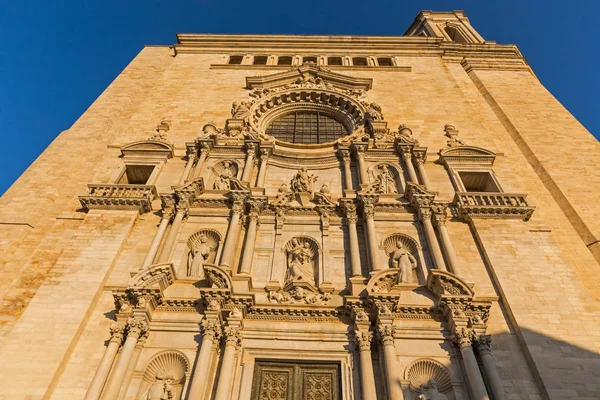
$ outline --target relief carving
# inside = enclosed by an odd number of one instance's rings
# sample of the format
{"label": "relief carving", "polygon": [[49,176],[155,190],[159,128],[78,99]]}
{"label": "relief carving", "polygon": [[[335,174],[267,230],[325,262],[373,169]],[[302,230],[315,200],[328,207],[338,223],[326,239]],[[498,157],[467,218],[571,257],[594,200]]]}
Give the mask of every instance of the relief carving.
{"label": "relief carving", "polygon": [[299,286],[297,286],[288,291],[269,291],[268,297],[271,303],[284,304],[301,304],[324,305],[329,301],[330,297],[329,293],[320,294],[311,292]]}
{"label": "relief carving", "polygon": [[170,400],[174,398],[174,389],[172,385],[172,377],[165,375],[164,371],[159,371],[156,375],[155,381],[151,385],[146,393],[142,396],[141,400]]}
{"label": "relief carving", "polygon": [[293,192],[299,193],[308,192],[311,199],[314,197],[313,183],[318,179],[314,174],[309,175],[306,167],[301,168],[291,180],[290,187]]}
{"label": "relief carving", "polygon": [[381,164],[372,171],[372,183],[369,189],[369,193],[386,194],[396,194],[398,193],[396,180],[393,173],[386,164]]}
{"label": "relief carving", "polygon": [[447,396],[444,394],[439,392],[436,381],[433,378],[426,383],[422,384],[419,389],[421,393],[418,398],[420,400],[447,400]]}
{"label": "relief carving", "polygon": [[318,255],[316,249],[316,247],[308,238],[302,237],[293,237],[286,247],[287,259],[287,263],[286,282],[303,280],[315,284],[315,270],[316,264],[315,259]]}

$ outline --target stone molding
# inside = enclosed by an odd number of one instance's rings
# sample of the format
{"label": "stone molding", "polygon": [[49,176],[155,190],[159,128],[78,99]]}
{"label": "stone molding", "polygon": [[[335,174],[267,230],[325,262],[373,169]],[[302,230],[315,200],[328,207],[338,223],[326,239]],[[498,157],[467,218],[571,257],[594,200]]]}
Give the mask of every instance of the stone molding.
{"label": "stone molding", "polygon": [[141,214],[152,210],[152,202],[157,196],[157,192],[155,186],[149,185],[108,184],[107,184],[88,184],[88,196],[79,196],[79,200],[85,210],[90,210],[95,209],[118,210],[136,210]]}
{"label": "stone molding", "polygon": [[457,192],[453,201],[457,208],[460,219],[467,222],[474,218],[487,219],[520,219],[527,222],[533,214],[535,207],[528,204],[526,194],[497,193],[481,192]]}

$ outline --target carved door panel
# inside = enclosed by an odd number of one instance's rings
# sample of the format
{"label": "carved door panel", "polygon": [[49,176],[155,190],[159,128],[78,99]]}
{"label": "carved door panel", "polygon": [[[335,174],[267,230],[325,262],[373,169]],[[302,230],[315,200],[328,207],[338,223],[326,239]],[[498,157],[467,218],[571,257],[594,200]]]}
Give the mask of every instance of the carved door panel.
{"label": "carved door panel", "polygon": [[252,391],[252,400],[340,400],[339,365],[333,364],[321,364],[266,362],[256,362]]}

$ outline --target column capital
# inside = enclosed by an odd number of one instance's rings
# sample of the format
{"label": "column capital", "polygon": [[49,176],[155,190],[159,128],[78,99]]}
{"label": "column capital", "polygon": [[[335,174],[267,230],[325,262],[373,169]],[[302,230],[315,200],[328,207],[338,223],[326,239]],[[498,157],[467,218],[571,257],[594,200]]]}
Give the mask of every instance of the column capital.
{"label": "column capital", "polygon": [[268,158],[270,158],[272,154],[272,148],[260,148],[260,154],[261,160],[268,160]]}
{"label": "column capital", "polygon": [[246,148],[246,152],[248,156],[255,156],[256,154],[257,149],[256,147],[256,143],[252,142],[247,142],[245,148]]}
{"label": "column capital", "polygon": [[492,338],[491,335],[485,335],[483,334],[476,337],[475,336],[474,343],[475,347],[480,354],[492,354],[492,350],[491,345]]}
{"label": "column capital", "polygon": [[352,224],[356,224],[358,220],[357,212],[357,208],[355,203],[346,201],[348,202],[341,203],[343,204],[343,208],[346,217],[347,223]]}
{"label": "column capital", "polygon": [[423,222],[427,220],[431,220],[432,212],[431,208],[427,207],[422,207],[418,208],[418,216],[419,220]]}
{"label": "column capital", "polygon": [[416,149],[418,148],[413,148],[413,154],[415,162],[422,165],[424,164],[427,158],[426,148],[422,148]]}
{"label": "column capital", "polygon": [[109,329],[111,337],[109,342],[114,342],[120,344],[118,345],[122,344],[124,335],[125,329],[124,325],[118,323],[113,321],[110,325]]}
{"label": "column capital", "polygon": [[451,337],[451,341],[455,343],[461,350],[470,346],[471,346],[472,342],[474,338],[474,334],[473,330],[463,326],[464,327],[455,327],[452,331]]}
{"label": "column capital", "polygon": [[338,154],[341,160],[345,163],[350,163],[351,159],[351,153],[350,149],[338,149]]}
{"label": "column capital", "polygon": [[396,327],[391,324],[387,324],[379,323],[377,326],[377,332],[378,338],[383,345],[394,345],[394,335],[396,331]]}
{"label": "column capital", "polygon": [[147,321],[145,319],[138,317],[129,317],[126,324],[127,331],[127,335],[133,334],[137,335],[138,338],[146,333],[149,329]]}
{"label": "column capital", "polygon": [[435,203],[431,205],[431,209],[433,216],[433,223],[436,227],[439,226],[445,226],[447,219],[447,213],[448,205],[444,203]]}
{"label": "column capital", "polygon": [[193,162],[197,156],[198,152],[198,150],[195,145],[193,146],[187,146],[186,149],[186,155],[189,161]]}
{"label": "column capital", "polygon": [[242,336],[242,332],[240,326],[226,326],[223,330],[223,335],[225,342],[226,346],[231,345],[237,347],[241,344]]}
{"label": "column capital", "polygon": [[222,333],[222,328],[220,322],[216,320],[213,320],[203,319],[200,324],[204,336],[208,336],[214,339],[215,337],[219,337]]}
{"label": "column capital", "polygon": [[265,198],[248,198],[247,202],[249,209],[250,214],[254,213],[257,215],[259,215],[267,204],[267,199]]}
{"label": "column capital", "polygon": [[361,351],[366,351],[370,350],[371,346],[371,343],[373,339],[373,333],[369,331],[355,331],[355,341]]}
{"label": "column capital", "polygon": [[198,144],[198,150],[200,154],[208,154],[210,151],[212,147],[212,141],[208,142],[209,141],[199,141]]}
{"label": "column capital", "polygon": [[401,148],[400,146],[402,160],[406,162],[410,162],[412,158],[412,154],[410,148],[407,148],[403,146]]}

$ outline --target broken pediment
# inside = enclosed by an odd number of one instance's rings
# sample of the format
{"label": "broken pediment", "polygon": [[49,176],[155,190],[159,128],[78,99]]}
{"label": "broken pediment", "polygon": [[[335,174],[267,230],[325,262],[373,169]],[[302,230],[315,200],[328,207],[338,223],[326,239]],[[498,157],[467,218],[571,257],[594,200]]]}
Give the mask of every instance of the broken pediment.
{"label": "broken pediment", "polygon": [[250,90],[260,91],[289,86],[305,87],[310,88],[337,89],[353,91],[365,91],[372,88],[372,79],[354,77],[332,72],[324,69],[312,63],[306,63],[300,66],[295,67],[285,72],[262,76],[246,77],[246,88]]}

